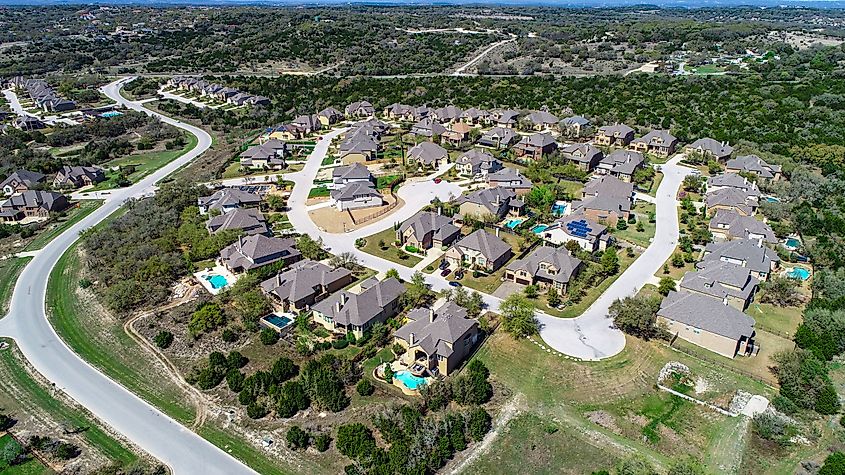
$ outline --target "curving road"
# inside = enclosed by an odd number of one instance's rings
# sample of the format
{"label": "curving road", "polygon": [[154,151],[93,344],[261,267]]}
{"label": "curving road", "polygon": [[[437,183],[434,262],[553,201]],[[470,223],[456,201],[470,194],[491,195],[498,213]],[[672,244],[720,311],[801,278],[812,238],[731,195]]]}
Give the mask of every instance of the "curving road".
{"label": "curving road", "polygon": [[[658,190],[656,201],[656,235],[651,245],[582,315],[576,318],[565,319],[538,312],[540,335],[550,347],[564,354],[586,360],[600,360],[621,352],[625,345],[625,338],[622,332],[613,328],[607,317],[609,305],[616,299],[635,294],[656,273],[673,252],[678,238],[677,203],[675,197],[683,178],[692,170],[678,165],[679,155],[661,167],[665,175]],[[355,231],[339,234],[326,232],[318,228],[309,217],[305,204],[308,194],[332,139],[344,131],[327,133],[309,156],[306,166],[302,171],[285,176],[296,184],[288,201],[290,210],[287,217],[297,231],[321,238],[331,253],[352,252],[362,265],[384,272],[395,268],[403,279],[410,279],[413,269],[364,252],[355,247],[354,240],[389,229],[396,223],[408,219],[425,206],[436,196],[445,202],[454,191],[444,187],[448,183],[434,184],[430,181],[416,183],[401,187],[397,193],[407,202],[399,211],[379,221]],[[433,290],[444,290],[450,288],[447,280],[436,273],[425,277]],[[502,300],[492,295],[481,293],[485,303],[491,311],[497,311]]]}
{"label": "curving road", "polygon": [[152,112],[137,103],[126,100],[119,93],[121,86],[133,78],[125,78],[104,86],[102,90],[107,96],[128,108],[147,113],[197,136],[198,142],[196,147],[130,187],[112,191],[102,206],[53,240],[36,255],[19,276],[11,299],[9,315],[0,320],[0,335],[13,337],[21,351],[38,372],[116,431],[171,468],[174,474],[202,473],[207,474],[229,474],[254,473],[251,469],[130,392],[85,362],[64,343],[48,322],[45,303],[47,283],[50,273],[63,253],[77,240],[79,232],[98,223],[122,206],[126,200],[143,196],[154,192],[156,183],[203,153],[211,146],[212,138],[202,129]]}

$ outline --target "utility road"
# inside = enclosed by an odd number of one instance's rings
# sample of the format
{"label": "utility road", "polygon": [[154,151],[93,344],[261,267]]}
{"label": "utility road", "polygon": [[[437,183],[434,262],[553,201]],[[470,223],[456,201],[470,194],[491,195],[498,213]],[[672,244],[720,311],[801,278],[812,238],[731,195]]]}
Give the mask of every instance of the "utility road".
{"label": "utility road", "polygon": [[79,232],[97,224],[118,209],[126,200],[154,193],[156,183],[203,153],[212,145],[211,137],[200,128],[153,113],[137,103],[126,100],[119,94],[120,88],[132,78],[125,78],[104,86],[102,90],[107,96],[128,108],[145,112],[197,136],[198,142],[195,148],[156,171],[132,186],[113,191],[102,206],[57,237],[41,250],[24,269],[17,281],[11,300],[9,314],[0,321],[0,335],[13,337],[21,351],[38,372],[116,431],[172,469],[174,474],[242,474],[254,472],[234,458],[150,405],[88,364],[72,351],[58,336],[48,321],[45,301],[48,278],[58,260],[78,238]]}

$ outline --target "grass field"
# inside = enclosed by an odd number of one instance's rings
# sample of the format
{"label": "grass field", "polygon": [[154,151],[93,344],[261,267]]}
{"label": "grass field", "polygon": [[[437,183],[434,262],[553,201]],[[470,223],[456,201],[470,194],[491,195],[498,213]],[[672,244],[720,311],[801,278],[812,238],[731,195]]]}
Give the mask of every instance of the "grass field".
{"label": "grass field", "polygon": [[[32,378],[22,364],[16,350],[0,351],[0,374],[4,383],[0,388],[0,404],[6,412],[18,417],[22,417],[43,411],[58,425],[64,424],[86,428],[81,434],[84,439],[111,460],[124,465],[135,462],[139,457],[99,427],[90,416],[79,409],[68,406],[51,395],[49,391]],[[0,464],[0,473],[5,473]],[[9,343],[13,344],[12,340],[5,340]]]}
{"label": "grass field", "polygon": [[[0,456],[0,474],[7,475],[38,475],[52,473],[41,462],[34,458],[30,458],[25,462],[21,464],[11,466]],[[8,434],[0,437],[0,454],[11,453],[22,451],[22,446]]]}
{"label": "grass field", "polygon": [[656,229],[656,223],[649,222],[649,213],[655,211],[655,204],[643,202],[639,201],[636,205],[633,211],[638,222],[643,224],[643,231],[637,231],[637,224],[628,224],[627,228],[623,230],[612,228],[612,234],[617,238],[642,247],[648,247],[652,238],[654,237]]}
{"label": "grass field", "polygon": [[328,197],[330,194],[330,190],[325,186],[314,186],[309,192],[308,198]]}
{"label": "grass field", "polygon": [[4,317],[8,309],[10,300],[14,286],[18,277],[26,265],[32,258],[30,257],[12,258],[0,261],[0,318]]}
{"label": "grass field", "polygon": [[25,248],[26,251],[40,250],[56,237],[75,224],[90,214],[104,203],[100,200],[84,200],[80,202],[79,207],[71,210],[62,218],[57,219],[55,222],[51,223],[36,236]]}
{"label": "grass field", "polygon": [[[130,165],[135,165],[135,171],[127,177],[134,184],[156,170],[186,153],[196,146],[198,139],[192,134],[186,134],[187,143],[182,149],[161,151],[131,155],[112,160],[105,164],[105,168]],[[92,191],[111,189],[117,187],[117,180],[118,176],[117,172],[108,172],[106,180],[95,185],[91,190]]]}
{"label": "grass field", "polygon": [[757,328],[769,331],[782,336],[793,335],[802,320],[802,307],[779,307],[769,304],[758,303],[756,302],[750,305],[746,311],[749,315],[753,317],[757,323]]}
{"label": "grass field", "polygon": [[[400,258],[396,248],[392,245],[396,238],[395,231],[391,228],[365,238],[366,244],[361,250],[368,253],[407,267],[413,267],[423,259],[406,253],[402,254],[403,258]],[[380,240],[384,242],[386,249],[381,249],[378,244]]]}

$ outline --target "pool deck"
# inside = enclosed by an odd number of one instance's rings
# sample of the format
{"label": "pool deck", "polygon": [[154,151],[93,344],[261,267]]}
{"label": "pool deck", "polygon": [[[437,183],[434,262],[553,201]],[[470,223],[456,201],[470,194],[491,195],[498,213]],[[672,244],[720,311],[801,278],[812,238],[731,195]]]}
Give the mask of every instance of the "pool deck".
{"label": "pool deck", "polygon": [[[234,274],[217,262],[214,267],[201,270],[193,274],[193,275],[203,288],[213,295],[217,295],[225,289],[232,286],[238,279],[238,276]],[[214,274],[224,276],[228,285],[217,289],[213,288],[211,283],[204,277],[211,275],[216,275]]]}

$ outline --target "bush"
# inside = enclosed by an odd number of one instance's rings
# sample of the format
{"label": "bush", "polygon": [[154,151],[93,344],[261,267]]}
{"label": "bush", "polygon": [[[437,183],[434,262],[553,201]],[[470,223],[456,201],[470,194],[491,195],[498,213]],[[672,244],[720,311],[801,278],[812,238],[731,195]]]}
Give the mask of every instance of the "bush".
{"label": "bush", "polygon": [[351,423],[353,424],[342,425],[338,428],[336,445],[340,453],[352,459],[357,459],[372,453],[377,447],[373,436],[371,430],[367,427],[360,423]]}
{"label": "bush", "polygon": [[53,451],[54,455],[61,460],[69,460],[75,458],[81,454],[81,450],[77,446],[70,443],[60,442],[55,447]]}
{"label": "bush", "polygon": [[332,438],[327,434],[319,434],[315,439],[315,446],[319,452],[324,452],[329,449]]}
{"label": "bush", "polygon": [[771,402],[774,408],[780,412],[789,415],[795,414],[799,409],[797,405],[791,400],[779,394],[773,397]]}
{"label": "bush", "polygon": [[295,376],[298,372],[298,368],[290,358],[284,357],[280,357],[273,365],[271,372],[274,381],[278,384],[280,384]]}
{"label": "bush", "polygon": [[276,344],[280,338],[279,333],[272,329],[268,328],[263,328],[260,333],[260,340],[263,345],[270,346]]}
{"label": "bush", "polygon": [[758,413],[752,420],[752,428],[754,433],[763,439],[776,442],[781,445],[785,445],[788,443],[787,428],[787,424],[782,418],[770,413]]}
{"label": "bush", "polygon": [[228,328],[223,330],[221,337],[224,342],[229,343],[233,343],[237,341],[238,339],[238,335],[231,329]]}
{"label": "bush", "polygon": [[241,392],[243,388],[243,382],[245,378],[243,373],[236,369],[231,369],[226,375],[227,384],[230,390],[237,393]]}
{"label": "bush", "polygon": [[238,369],[242,368],[249,362],[248,358],[247,358],[237,351],[233,351],[229,353],[226,359],[226,366],[230,369]]}
{"label": "bush", "polygon": [[5,431],[12,427],[17,422],[13,418],[4,413],[0,413],[0,431]]}
{"label": "bush", "polygon": [[174,335],[169,331],[161,330],[154,338],[154,344],[161,349],[165,349],[171,346],[174,339]]}
{"label": "bush", "polygon": [[298,426],[294,425],[288,431],[286,437],[287,443],[290,448],[295,450],[300,449],[305,449],[308,447],[310,440],[310,435]]}
{"label": "bush", "polygon": [[375,389],[372,383],[367,379],[361,379],[356,386],[357,393],[362,396],[369,396],[373,394]]}
{"label": "bush", "polygon": [[93,285],[91,281],[87,278],[83,278],[79,280],[78,284],[81,289],[86,289],[92,286]]}
{"label": "bush", "polygon": [[845,474],[845,454],[838,451],[829,455],[825,460],[824,464],[817,474],[819,475],[840,475]]}
{"label": "bush", "polygon": [[337,350],[343,349],[349,346],[349,342],[347,339],[343,338],[338,340],[333,341],[331,345],[335,349],[339,349]]}
{"label": "bush", "polygon": [[468,425],[469,433],[473,440],[477,442],[481,441],[491,428],[492,424],[492,419],[488,412],[479,406],[470,411]]}
{"label": "bush", "polygon": [[265,406],[256,402],[251,402],[247,407],[247,415],[252,419],[260,419],[266,416],[268,412]]}

